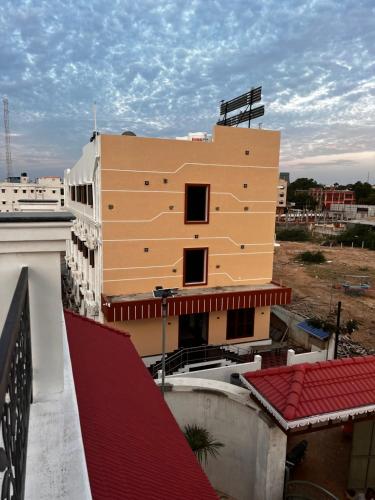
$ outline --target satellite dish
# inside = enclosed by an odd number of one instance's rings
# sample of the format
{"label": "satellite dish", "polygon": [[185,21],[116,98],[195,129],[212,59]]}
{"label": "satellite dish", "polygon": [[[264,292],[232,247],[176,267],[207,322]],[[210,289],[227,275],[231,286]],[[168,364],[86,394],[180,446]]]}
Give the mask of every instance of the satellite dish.
{"label": "satellite dish", "polygon": [[134,132],[130,131],[125,131],[120,135],[125,136],[136,136],[136,134]]}

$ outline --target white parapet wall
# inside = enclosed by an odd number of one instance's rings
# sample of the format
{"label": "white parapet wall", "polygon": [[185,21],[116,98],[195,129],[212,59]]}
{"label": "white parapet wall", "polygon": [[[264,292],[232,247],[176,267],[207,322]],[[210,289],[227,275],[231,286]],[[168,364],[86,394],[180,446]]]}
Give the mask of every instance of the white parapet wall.
{"label": "white parapet wall", "polygon": [[22,267],[28,267],[29,285],[29,298],[33,375],[33,395],[34,401],[38,401],[52,394],[62,392],[64,385],[63,346],[63,334],[61,316],[61,252],[65,252],[66,242],[70,237],[71,220],[75,218],[70,214],[62,212],[38,213],[18,213],[9,214],[1,213],[0,219],[0,332],[3,326]]}
{"label": "white parapet wall", "polygon": [[169,389],[165,394],[166,401],[181,429],[190,424],[197,424],[210,432],[214,439],[224,444],[217,458],[209,457],[207,463],[202,465],[213,487],[236,500],[282,500],[283,491],[287,437],[258,405],[250,400],[248,390],[234,385],[207,379],[188,378],[184,377],[168,378]]}
{"label": "white parapet wall", "polygon": [[[261,369],[262,359],[260,355],[255,355],[253,362],[237,364],[232,364],[228,366],[223,366],[214,368],[210,368],[202,370],[197,370],[181,374],[177,374],[171,375],[167,377],[169,379],[183,376],[185,378],[197,378],[214,380],[229,383],[231,382],[231,374],[235,373],[240,374]],[[159,378],[161,377],[161,373],[159,373]]]}
{"label": "white parapet wall", "polygon": [[303,363],[312,363],[324,361],[328,360],[328,354],[327,350],[317,351],[313,351],[305,353],[296,354],[293,349],[289,349],[287,355],[287,365],[290,366]]}

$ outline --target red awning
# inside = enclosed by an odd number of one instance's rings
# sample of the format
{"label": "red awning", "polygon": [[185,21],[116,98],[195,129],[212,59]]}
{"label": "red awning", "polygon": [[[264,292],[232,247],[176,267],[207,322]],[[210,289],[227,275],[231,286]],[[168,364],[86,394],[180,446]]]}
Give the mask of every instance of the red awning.
{"label": "red awning", "polygon": [[[196,292],[189,295],[183,290],[185,294],[181,296],[175,296],[168,299],[168,316],[173,316],[235,309],[289,304],[291,300],[291,289],[280,285],[271,284],[267,286],[258,287],[233,287],[233,291],[212,288],[208,289],[202,289],[200,293]],[[137,295],[129,296],[118,296],[110,297],[102,296],[102,311],[107,321],[124,321],[157,318],[162,316],[161,299],[155,299],[150,295],[143,294],[137,299]]]}

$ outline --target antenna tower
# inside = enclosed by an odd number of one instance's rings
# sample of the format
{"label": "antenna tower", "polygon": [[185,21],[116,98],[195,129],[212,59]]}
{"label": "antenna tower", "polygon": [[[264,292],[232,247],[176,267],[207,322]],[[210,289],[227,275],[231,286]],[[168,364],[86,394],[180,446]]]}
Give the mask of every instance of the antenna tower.
{"label": "antenna tower", "polygon": [[12,166],[11,150],[10,143],[10,135],[9,116],[9,112],[8,99],[5,95],[3,98],[4,118],[5,141],[6,160],[6,164],[7,178],[11,177],[13,173]]}

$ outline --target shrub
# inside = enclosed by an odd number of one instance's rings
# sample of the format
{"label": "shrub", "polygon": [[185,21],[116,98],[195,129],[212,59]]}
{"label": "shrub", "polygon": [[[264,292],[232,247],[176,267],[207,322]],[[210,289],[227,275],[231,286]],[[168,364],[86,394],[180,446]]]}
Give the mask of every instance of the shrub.
{"label": "shrub", "polygon": [[219,449],[225,445],[222,443],[214,440],[213,436],[203,427],[201,427],[195,424],[191,425],[186,425],[184,429],[184,434],[192,450],[200,463],[204,462],[207,463],[208,456],[210,455],[215,458],[219,455]]}
{"label": "shrub", "polygon": [[282,241],[309,241],[310,237],[309,233],[305,230],[300,228],[297,228],[293,229],[285,229],[279,230],[276,232],[276,236],[277,240]]}
{"label": "shrub", "polygon": [[328,333],[332,333],[336,331],[336,326],[327,319],[325,320],[315,317],[308,319],[307,322],[312,327],[321,329]]}
{"label": "shrub", "polygon": [[358,224],[350,228],[343,233],[337,237],[337,241],[345,245],[352,246],[352,242],[355,247],[361,247],[364,241],[364,248],[375,250],[375,231],[370,227],[363,225]]}
{"label": "shrub", "polygon": [[358,321],[354,319],[351,319],[346,322],[345,327],[346,331],[350,334],[357,330],[358,330],[359,325]]}
{"label": "shrub", "polygon": [[300,253],[297,258],[301,261],[305,263],[314,263],[318,264],[326,262],[326,259],[323,252],[319,251],[306,251],[301,253]]}

